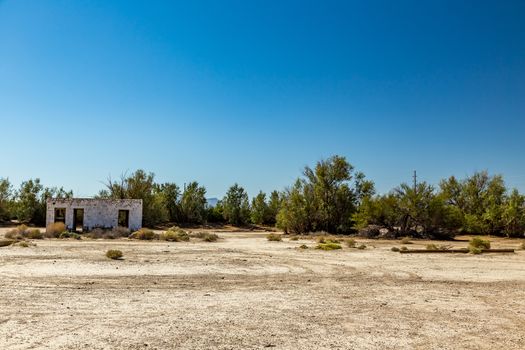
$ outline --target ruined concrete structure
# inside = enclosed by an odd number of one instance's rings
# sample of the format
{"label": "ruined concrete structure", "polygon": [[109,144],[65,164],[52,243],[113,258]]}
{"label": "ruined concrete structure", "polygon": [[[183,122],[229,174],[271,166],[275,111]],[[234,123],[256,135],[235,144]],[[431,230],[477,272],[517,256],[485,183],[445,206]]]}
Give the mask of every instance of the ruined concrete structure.
{"label": "ruined concrete structure", "polygon": [[74,198],[70,199],[47,199],[46,225],[58,222],[63,222],[70,231],[90,230],[94,228],[107,228],[126,227],[133,231],[142,227],[142,199],[99,199]]}

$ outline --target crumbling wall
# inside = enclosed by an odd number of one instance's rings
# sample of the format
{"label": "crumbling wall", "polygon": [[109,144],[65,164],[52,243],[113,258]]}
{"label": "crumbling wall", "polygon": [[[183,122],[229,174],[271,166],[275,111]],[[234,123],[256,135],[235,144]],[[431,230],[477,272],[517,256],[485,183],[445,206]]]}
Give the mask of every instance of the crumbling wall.
{"label": "crumbling wall", "polygon": [[129,229],[136,230],[142,227],[142,200],[138,199],[122,199],[118,200],[102,199],[47,199],[46,225],[49,225],[55,221],[55,208],[66,208],[65,223],[68,229],[73,229],[73,221],[74,209],[84,209],[84,214],[83,227],[89,230],[97,227],[112,228],[117,227],[118,223],[118,216],[119,210],[129,210]]}

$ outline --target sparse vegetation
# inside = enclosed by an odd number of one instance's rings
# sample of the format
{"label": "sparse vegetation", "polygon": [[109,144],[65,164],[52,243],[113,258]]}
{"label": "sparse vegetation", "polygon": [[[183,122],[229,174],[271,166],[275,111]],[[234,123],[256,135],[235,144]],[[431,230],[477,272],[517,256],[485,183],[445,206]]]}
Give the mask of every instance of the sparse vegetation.
{"label": "sparse vegetation", "polygon": [[392,246],[391,251],[395,252],[399,252],[401,250],[397,247],[393,247]]}
{"label": "sparse vegetation", "polygon": [[149,229],[145,228],[142,228],[137,231],[133,232],[129,237],[129,238],[141,240],[151,240],[158,239],[159,237],[160,236],[153,231]]}
{"label": "sparse vegetation", "polygon": [[281,234],[277,234],[271,233],[266,237],[268,241],[282,241],[282,236]]}
{"label": "sparse vegetation", "polygon": [[46,228],[46,232],[45,236],[48,238],[58,238],[62,233],[67,232],[67,229],[65,224],[61,222],[56,222],[58,223],[53,223],[47,226]]}
{"label": "sparse vegetation", "polygon": [[438,246],[435,244],[427,244],[426,246],[426,250],[436,251],[439,250]]}
{"label": "sparse vegetation", "polygon": [[40,230],[35,228],[29,228],[25,225],[21,225],[9,231],[5,234],[5,238],[19,240],[24,238],[33,239],[43,239],[44,237]]}
{"label": "sparse vegetation", "polygon": [[29,247],[29,243],[25,241],[22,241],[18,243],[19,246],[25,248]]}
{"label": "sparse vegetation", "polygon": [[115,250],[111,249],[113,250],[108,250],[106,253],[106,257],[110,259],[117,260],[121,259],[123,256],[123,255],[122,251],[118,250]]}
{"label": "sparse vegetation", "polygon": [[299,249],[308,249],[308,246],[304,244],[303,243],[300,247],[299,245]]}
{"label": "sparse vegetation", "polygon": [[190,236],[187,232],[183,230],[178,227],[172,227],[165,232],[161,234],[160,233],[159,239],[167,241],[176,242],[187,242],[190,240]]}
{"label": "sparse vegetation", "polygon": [[473,237],[469,242],[469,247],[471,247],[483,249],[490,249],[491,245],[490,241],[489,240],[485,240],[480,237]]}
{"label": "sparse vegetation", "polygon": [[342,246],[338,243],[330,241],[326,241],[325,243],[319,243],[316,247],[316,249],[327,250],[335,250],[342,249]]}
{"label": "sparse vegetation", "polygon": [[367,248],[367,246],[363,244],[360,245],[356,248],[362,250],[363,250]]}
{"label": "sparse vegetation", "polygon": [[72,232],[62,232],[59,236],[58,238],[62,239],[66,239],[71,238],[78,240],[81,240],[82,238],[79,234]]}
{"label": "sparse vegetation", "polygon": [[405,246],[404,246],[399,249],[402,251],[406,251],[409,249]]}

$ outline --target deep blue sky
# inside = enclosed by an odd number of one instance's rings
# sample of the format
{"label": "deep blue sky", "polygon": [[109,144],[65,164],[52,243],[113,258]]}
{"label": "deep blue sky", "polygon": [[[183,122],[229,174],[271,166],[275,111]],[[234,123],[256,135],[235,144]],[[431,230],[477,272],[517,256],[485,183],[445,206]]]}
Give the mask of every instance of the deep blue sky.
{"label": "deep blue sky", "polygon": [[16,186],[24,179],[40,177],[46,186],[63,185],[81,196],[91,196],[101,188],[100,180],[139,168],[154,172],[159,181],[187,182],[195,179],[207,187],[209,196],[222,196],[229,185],[239,181],[252,196],[260,189],[268,191],[290,185],[304,167],[333,154],[342,155],[374,181],[381,193],[409,179],[414,168],[422,179],[433,183],[452,174],[462,177],[478,169],[504,174],[509,185],[525,191],[525,1],[183,1],[0,1],[0,177],[9,177]]}

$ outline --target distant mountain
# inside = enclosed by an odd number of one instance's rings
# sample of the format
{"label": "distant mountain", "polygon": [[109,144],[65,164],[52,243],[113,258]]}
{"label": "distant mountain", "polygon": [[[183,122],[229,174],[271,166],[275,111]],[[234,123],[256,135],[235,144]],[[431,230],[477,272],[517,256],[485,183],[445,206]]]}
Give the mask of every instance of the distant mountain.
{"label": "distant mountain", "polygon": [[207,200],[207,205],[210,207],[215,207],[217,204],[219,200],[218,198],[209,198],[205,199]]}

